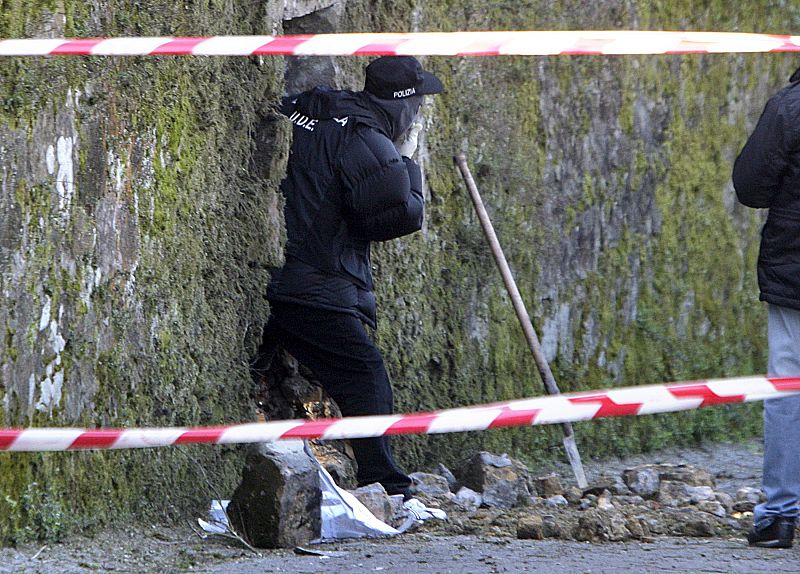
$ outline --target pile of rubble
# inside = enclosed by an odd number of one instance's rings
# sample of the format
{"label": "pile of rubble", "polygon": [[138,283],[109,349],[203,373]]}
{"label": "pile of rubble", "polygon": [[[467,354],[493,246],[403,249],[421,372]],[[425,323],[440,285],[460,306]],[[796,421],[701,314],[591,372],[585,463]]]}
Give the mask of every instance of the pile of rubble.
{"label": "pile of rubble", "polygon": [[626,469],[620,475],[603,477],[586,489],[563,485],[557,474],[533,477],[521,462],[507,456],[480,452],[453,473],[440,464],[435,473],[416,473],[412,475],[416,483],[417,497],[430,506],[438,505],[449,512],[450,521],[438,527],[450,533],[481,533],[530,539],[555,538],[594,542],[603,541],[646,540],[655,535],[671,535],[707,537],[739,532],[751,525],[753,508],[763,498],[760,490],[749,487],[741,488],[733,495],[716,490],[714,479],[706,470],[686,464],[645,464]]}
{"label": "pile of rubble", "polygon": [[[440,508],[448,513],[448,521],[425,521],[424,529],[449,534],[474,534],[531,539],[553,538],[594,542],[636,540],[646,541],[657,535],[705,537],[739,534],[751,525],[753,508],[763,498],[760,490],[748,486],[730,494],[716,489],[714,477],[704,469],[686,464],[644,464],[625,469],[621,474],[603,476],[585,489],[563,485],[559,475],[533,476],[522,462],[505,455],[480,452],[452,471],[441,464],[431,472],[413,472],[415,497],[429,507]],[[251,450],[241,484],[234,495],[231,506],[234,523],[258,546],[291,546],[315,538],[319,520],[319,483],[315,466],[298,446],[293,450],[284,443],[279,445],[261,445]],[[406,517],[401,496],[388,496],[380,483],[349,490],[381,521],[397,527]],[[317,448],[317,457],[340,484],[350,482],[353,474],[346,456],[328,456]]]}

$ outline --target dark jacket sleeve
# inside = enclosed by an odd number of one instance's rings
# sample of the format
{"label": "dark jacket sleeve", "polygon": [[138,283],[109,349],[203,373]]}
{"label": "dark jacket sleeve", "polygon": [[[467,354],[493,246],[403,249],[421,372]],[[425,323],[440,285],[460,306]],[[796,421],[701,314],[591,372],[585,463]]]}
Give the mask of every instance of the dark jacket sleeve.
{"label": "dark jacket sleeve", "polygon": [[786,89],[773,96],[768,102],[756,126],[736,160],[733,171],[733,183],[739,201],[746,206],[757,208],[769,208],[781,187],[783,179],[787,173],[791,153],[798,153],[795,149],[799,126],[793,125],[792,111],[791,98],[797,99],[797,95]]}
{"label": "dark jacket sleeve", "polygon": [[384,241],[412,233],[421,229],[424,215],[424,201],[421,189],[421,176],[419,166],[408,158],[401,157],[389,139],[372,129],[360,129],[352,138],[342,159],[341,171],[344,188],[344,216],[351,233],[360,238],[373,241]]}

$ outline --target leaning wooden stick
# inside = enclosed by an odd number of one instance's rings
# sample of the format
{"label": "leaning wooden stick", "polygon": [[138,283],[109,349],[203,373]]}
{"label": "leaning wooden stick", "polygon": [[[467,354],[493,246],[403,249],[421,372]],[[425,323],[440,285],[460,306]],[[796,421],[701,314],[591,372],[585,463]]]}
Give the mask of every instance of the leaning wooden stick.
{"label": "leaning wooden stick", "polygon": [[[470,171],[464,154],[460,154],[454,157],[455,162],[466,184],[485,235],[487,239],[497,265],[500,271],[507,290],[547,392],[551,395],[561,394],[543,352],[537,336],[490,219]],[[561,423],[564,434],[563,444],[578,486],[585,489],[588,485],[571,423]]]}

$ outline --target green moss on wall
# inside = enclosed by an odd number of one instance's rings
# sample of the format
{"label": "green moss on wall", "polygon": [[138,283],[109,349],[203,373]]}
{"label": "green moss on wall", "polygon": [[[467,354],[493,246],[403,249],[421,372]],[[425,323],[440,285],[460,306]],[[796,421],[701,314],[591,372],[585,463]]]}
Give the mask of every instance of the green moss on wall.
{"label": "green moss on wall", "polygon": [[[465,151],[540,335],[557,350],[551,364],[564,391],[763,372],[765,367],[764,310],[758,303],[754,272],[759,217],[733,205],[728,179],[733,160],[768,93],[781,85],[791,70],[791,56],[773,55],[529,58],[426,58],[425,63],[443,78],[447,92],[435,98],[426,135],[426,175],[430,196],[424,233],[375,248],[377,293],[382,317],[376,338],[386,353],[400,411],[428,410],[542,394],[541,383],[451,157]],[[757,2],[733,13],[717,2],[625,4],[473,2],[420,3],[416,17],[422,30],[635,28],[782,31],[798,14],[768,15]],[[637,451],[707,439],[735,438],[758,433],[760,406],[721,406],[697,412],[577,424],[578,443],[592,456]],[[412,469],[442,461],[452,465],[479,449],[511,452],[529,461],[561,456],[560,429],[538,428],[398,439],[400,457]],[[351,28],[363,30],[362,21],[355,3]]]}
{"label": "green moss on wall", "polygon": [[[1,424],[45,426],[111,426],[208,425],[253,420],[247,365],[269,310],[264,296],[270,266],[280,262],[283,230],[276,187],[283,171],[288,133],[270,109],[283,90],[283,64],[279,58],[175,58],[19,58],[0,61],[4,107],[0,113],[0,142],[4,137],[19,168],[3,184],[13,195],[0,198],[0,207],[23,232],[19,237],[0,236],[4,253],[14,253],[17,260],[2,258],[2,287],[12,294],[0,310],[3,333],[0,368],[7,377],[0,388],[8,408],[0,411]],[[240,473],[242,448],[182,447],[171,449],[88,453],[0,454],[0,516],[0,541],[58,538],[67,531],[97,527],[134,516],[163,520],[204,512],[214,490],[232,492]],[[45,27],[58,35],[255,34],[272,25],[272,5],[186,4],[107,2],[94,7],[76,1],[3,12],[0,36],[38,36]],[[73,145],[74,171],[66,176],[44,169],[57,155],[59,137]],[[39,392],[46,373],[65,376],[60,400],[54,403]],[[272,144],[272,156],[258,156],[255,134]],[[71,198],[60,195],[58,177],[72,177]]]}

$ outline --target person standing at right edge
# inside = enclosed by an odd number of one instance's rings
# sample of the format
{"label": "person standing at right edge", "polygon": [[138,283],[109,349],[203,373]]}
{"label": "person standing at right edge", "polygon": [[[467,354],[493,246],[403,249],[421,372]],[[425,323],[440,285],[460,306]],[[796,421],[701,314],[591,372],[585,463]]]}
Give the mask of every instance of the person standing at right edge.
{"label": "person standing at right edge", "polygon": [[[753,132],[736,160],[733,171],[733,182],[739,202],[750,207],[768,209],[768,217],[762,230],[758,267],[758,280],[761,300],[768,302],[768,372],[770,376],[800,376],[800,68],[790,77],[790,85],[782,89],[769,100]],[[763,487],[767,500],[755,508],[753,529],[748,535],[749,545],[770,548],[788,548],[792,547],[800,497],[800,395],[765,400],[764,407],[764,442]]]}

